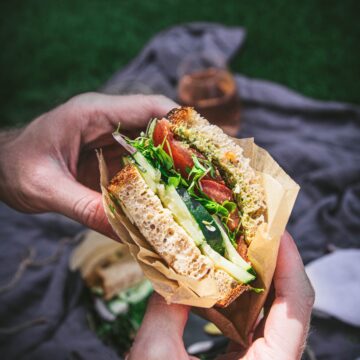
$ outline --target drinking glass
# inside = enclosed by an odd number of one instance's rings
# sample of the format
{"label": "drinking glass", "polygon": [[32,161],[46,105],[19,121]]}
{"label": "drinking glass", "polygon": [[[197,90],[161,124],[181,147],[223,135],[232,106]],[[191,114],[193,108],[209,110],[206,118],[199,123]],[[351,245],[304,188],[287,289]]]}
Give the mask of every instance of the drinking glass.
{"label": "drinking glass", "polygon": [[218,56],[213,56],[203,53],[194,53],[185,57],[180,64],[178,69],[179,81],[177,90],[178,100],[180,104],[193,107],[210,122],[219,126],[228,134],[232,136],[236,136],[240,128],[240,117],[241,109],[240,98],[237,89],[235,80],[233,75],[226,66],[225,60]]}

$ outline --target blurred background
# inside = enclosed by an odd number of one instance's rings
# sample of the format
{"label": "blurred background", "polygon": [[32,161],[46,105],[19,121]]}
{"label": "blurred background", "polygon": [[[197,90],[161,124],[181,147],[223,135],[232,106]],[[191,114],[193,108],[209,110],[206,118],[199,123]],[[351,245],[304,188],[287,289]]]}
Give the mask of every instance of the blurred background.
{"label": "blurred background", "polygon": [[[242,103],[227,104],[229,109],[241,109],[240,136],[255,136],[256,142],[269,151],[280,164],[302,187],[288,227],[293,235],[314,282],[324,290],[313,319],[308,345],[303,360],[355,359],[360,353],[360,313],[358,306],[360,295],[356,280],[360,271],[346,266],[360,263],[352,259],[359,259],[360,207],[360,121],[360,2],[353,0],[254,1],[176,0],[159,1],[33,0],[7,0],[0,3],[0,42],[2,46],[0,61],[0,86],[1,128],[25,125],[37,116],[81,92],[103,90],[109,92],[157,92],[149,84],[156,84],[153,65],[160,59],[145,58],[139,83],[130,81],[138,69],[133,66],[127,75],[112,76],[131,62],[154,36],[176,25],[201,21],[243,28],[246,32],[245,42],[231,42],[224,62],[230,57],[229,69],[235,76]],[[0,265],[0,306],[0,312],[9,328],[0,328],[0,350],[42,358],[66,349],[75,358],[117,358],[127,350],[141,321],[151,289],[144,279],[136,285],[114,275],[124,266],[121,253],[114,256],[114,242],[102,242],[104,257],[99,254],[97,237],[80,243],[72,258],[72,268],[80,271],[84,280],[67,269],[71,253],[80,241],[78,234],[85,228],[56,214],[22,215],[0,203],[1,238],[0,263],[8,261],[11,266]],[[202,359],[211,359],[227,345],[226,341],[211,324],[192,316],[185,334],[185,345],[194,346],[193,353],[202,354]],[[182,38],[184,44],[192,50],[193,40],[199,39],[203,50],[210,43],[219,49],[226,49],[226,40],[232,36],[219,36],[221,29],[203,31],[187,29],[188,43]],[[166,74],[160,87],[163,93],[174,97],[179,74]],[[166,32],[169,46],[166,56],[182,53]],[[41,262],[30,259],[31,249],[37,249],[45,259]],[[18,276],[19,258],[28,263]],[[39,311],[40,317],[28,322],[28,316]],[[24,257],[24,248],[29,249],[29,258]],[[334,292],[334,284],[343,286]],[[165,72],[167,64],[158,67]],[[299,94],[276,85],[283,85]],[[94,336],[95,332],[107,345]],[[229,86],[235,87],[234,77]],[[243,30],[237,29],[239,38]],[[49,330],[55,335],[49,338]]]}
{"label": "blurred background", "polygon": [[244,49],[232,60],[231,69],[249,76],[274,81],[285,85],[306,95],[320,99],[360,103],[360,71],[360,59],[359,42],[360,37],[359,2],[355,0],[333,1],[320,0],[286,1],[282,0],[262,1],[230,1],[200,0],[195,2],[188,0],[148,1],[123,1],[109,0],[105,2],[93,0],[74,1],[70,0],[54,1],[33,0],[29,1],[14,0],[0,2],[1,21],[0,38],[2,46],[0,61],[1,72],[0,85],[1,126],[24,124],[36,116],[77,93],[98,89],[114,72],[128,63],[156,33],[172,25],[193,21],[210,21],[232,26],[243,26],[248,30]]}

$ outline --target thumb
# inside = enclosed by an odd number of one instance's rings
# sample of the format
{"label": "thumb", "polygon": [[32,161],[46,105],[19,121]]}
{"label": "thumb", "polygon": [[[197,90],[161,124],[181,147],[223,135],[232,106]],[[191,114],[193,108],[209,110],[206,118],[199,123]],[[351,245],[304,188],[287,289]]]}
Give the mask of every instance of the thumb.
{"label": "thumb", "polygon": [[114,239],[119,240],[113,231],[107,219],[103,206],[101,194],[82,185],[75,180],[62,175],[62,176],[57,179],[57,185],[55,188],[55,192],[51,197],[51,204],[47,207],[53,211],[58,212],[70,218],[83,224],[88,227]]}
{"label": "thumb", "polygon": [[185,326],[188,318],[188,314],[190,307],[184,305],[174,304],[168,305],[162,297],[155,292],[149,302],[146,313],[128,358],[129,360],[142,359],[150,360],[155,359],[159,360],[166,359],[182,360],[184,359],[188,360],[189,356],[186,352],[182,338]]}
{"label": "thumb", "polygon": [[303,263],[294,241],[288,233],[284,233],[280,245],[277,264],[274,276],[275,298],[266,321],[264,331],[264,336],[266,343],[277,355],[277,359],[285,358],[300,359],[308,331],[312,307],[314,300],[314,292],[311,284],[305,272]]}

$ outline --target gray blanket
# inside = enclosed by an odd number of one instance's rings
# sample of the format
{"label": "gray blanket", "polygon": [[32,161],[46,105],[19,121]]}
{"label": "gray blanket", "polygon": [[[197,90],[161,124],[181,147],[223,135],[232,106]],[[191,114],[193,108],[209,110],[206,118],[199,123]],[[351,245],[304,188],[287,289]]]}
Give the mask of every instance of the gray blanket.
{"label": "gray blanket", "polygon": [[[360,219],[360,107],[332,102],[321,102],[304,97],[280,85],[237,75],[236,78],[243,104],[241,137],[253,136],[258,144],[267,149],[302,188],[288,227],[295,238],[305,262],[320,257],[334,247],[359,247]],[[67,260],[72,246],[70,241],[63,241],[62,251],[58,251],[60,238],[75,235],[82,228],[58,215],[48,214],[31,216],[20,214],[0,203],[0,320],[0,352],[5,359],[62,359],[66,358],[85,359],[117,359],[115,352],[103,345],[88,328],[81,299],[82,284],[78,276],[68,273]],[[217,58],[219,54],[229,60],[241,46],[245,37],[245,31],[240,28],[227,28],[213,24],[191,24],[173,28],[158,34],[126,68],[115,74],[101,90],[109,93],[132,92],[142,88],[176,98],[177,69],[183,55],[195,51],[203,51]],[[355,335],[359,337],[359,330],[333,320],[314,320],[315,329],[310,336],[310,344],[319,359],[352,359],[360,353],[360,346],[353,340]],[[44,266],[27,266],[16,287],[8,288],[9,280],[24,256],[30,256],[26,249],[29,245],[37,251],[33,256]],[[51,258],[48,264],[43,261],[57,250],[56,259]]]}

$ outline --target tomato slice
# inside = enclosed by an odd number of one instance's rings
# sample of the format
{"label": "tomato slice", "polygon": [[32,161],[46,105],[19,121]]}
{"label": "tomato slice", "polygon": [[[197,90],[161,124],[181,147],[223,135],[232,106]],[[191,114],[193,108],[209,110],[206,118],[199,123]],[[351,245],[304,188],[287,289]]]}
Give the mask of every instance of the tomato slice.
{"label": "tomato slice", "polygon": [[227,200],[231,202],[233,198],[232,193],[232,191],[226,186],[213,180],[203,179],[200,181],[203,192],[210,198],[214,201],[220,204]]}
{"label": "tomato slice", "polygon": [[181,174],[183,178],[187,179],[190,170],[194,165],[194,163],[190,151],[182,145],[179,141],[175,140],[170,128],[170,124],[168,120],[164,119],[158,121],[156,125],[154,130],[153,137],[154,145],[157,146],[163,144],[165,138],[166,138],[163,149],[165,150],[167,154],[171,156],[174,162],[174,166],[177,171]]}
{"label": "tomato slice", "polygon": [[153,134],[153,141],[155,146],[161,145],[163,142],[165,138],[169,141],[173,140],[173,134],[170,128],[170,124],[168,120],[164,119],[162,119],[157,121]]}
{"label": "tomato slice", "polygon": [[248,261],[247,254],[248,247],[247,246],[245,242],[244,237],[245,236],[241,235],[237,238],[237,251],[241,257],[247,261]]}
{"label": "tomato slice", "polygon": [[230,231],[234,231],[238,228],[240,220],[237,209],[235,209],[230,215],[230,217],[227,223],[227,225]]}
{"label": "tomato slice", "polygon": [[175,169],[181,174],[183,178],[188,179],[188,176],[190,171],[194,165],[194,162],[190,153],[187,148],[183,147],[179,141],[173,140],[170,144]]}

